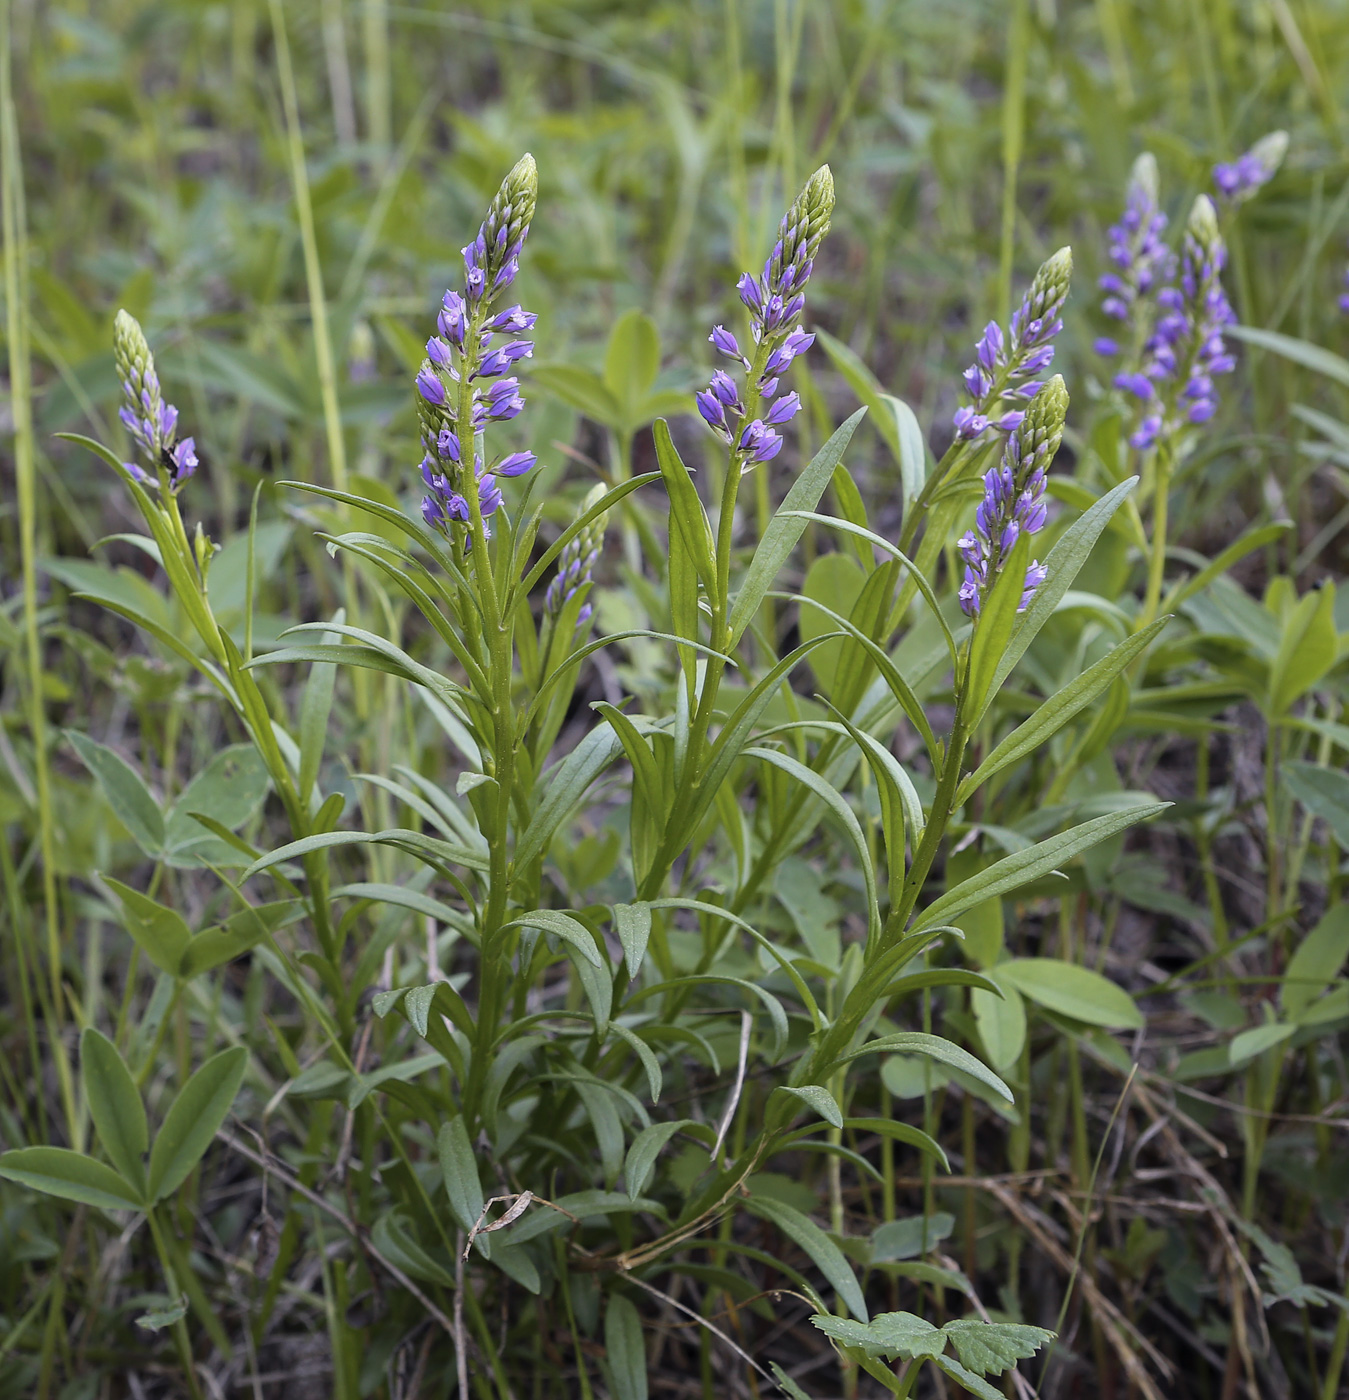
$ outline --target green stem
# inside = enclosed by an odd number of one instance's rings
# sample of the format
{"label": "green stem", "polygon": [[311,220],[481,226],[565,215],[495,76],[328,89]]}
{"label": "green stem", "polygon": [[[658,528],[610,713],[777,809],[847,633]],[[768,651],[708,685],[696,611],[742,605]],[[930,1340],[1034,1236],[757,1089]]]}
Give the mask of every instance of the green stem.
{"label": "green stem", "polygon": [[296,86],[281,0],[269,0],[270,11],[287,133],[287,145],[301,237],[314,337],[316,364],[324,416],[331,475],[334,489],[347,491],[347,470],[325,296],[306,166]]}
{"label": "green stem", "polygon": [[[154,1208],[146,1210],[146,1217],[165,1278],[167,1290],[171,1299],[175,1299],[180,1295],[172,1258]],[[184,1318],[179,1318],[173,1326],[174,1336],[184,1370],[186,1382],[193,1400],[201,1400],[201,1391],[196,1377],[191,1345]]]}

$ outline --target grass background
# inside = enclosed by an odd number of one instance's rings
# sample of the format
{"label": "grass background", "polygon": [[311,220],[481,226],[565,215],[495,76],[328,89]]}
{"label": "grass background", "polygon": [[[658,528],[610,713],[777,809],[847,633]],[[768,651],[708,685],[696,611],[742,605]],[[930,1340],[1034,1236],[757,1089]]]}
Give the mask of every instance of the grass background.
{"label": "grass background", "polygon": [[[663,333],[663,386],[689,389],[711,364],[706,330],[731,310],[734,277],[755,264],[788,197],[820,161],[832,164],[840,201],[812,287],[812,315],[914,407],[940,453],[972,341],[1056,246],[1072,243],[1078,266],[1057,364],[1084,405],[1100,388],[1094,284],[1131,161],[1144,148],[1156,153],[1173,221],[1210,182],[1210,169],[1276,127],[1291,134],[1286,164],[1234,233],[1230,285],[1240,320],[1345,352],[1349,322],[1338,310],[1349,230],[1349,128],[1339,107],[1349,74],[1349,7],[1329,0],[923,0],[767,0],[459,5],[173,0],[11,0],[6,9],[15,138],[5,148],[11,243],[27,238],[7,287],[8,339],[25,336],[33,363],[33,460],[24,460],[24,394],[9,399],[20,450],[0,461],[0,647],[6,912],[12,939],[55,940],[90,1017],[124,952],[90,915],[81,876],[106,867],[115,837],[70,755],[53,749],[45,809],[33,700],[50,730],[78,722],[139,751],[167,797],[222,743],[220,724],[112,619],[68,598],[91,547],[133,523],[102,465],[53,438],[61,430],[117,440],[111,318],[124,305],[143,321],[204,462],[190,501],[216,539],[235,536],[261,483],[264,635],[335,606],[331,570],[275,479],[352,477],[411,500],[418,452],[409,384],[432,313],[500,175],[527,148],[540,164],[540,205],[519,296],[539,314],[539,360],[599,366],[609,328],[626,308],[649,310]],[[1278,358],[1246,350],[1211,438],[1180,481],[1175,530],[1187,545],[1214,554],[1249,522],[1291,518],[1299,527],[1248,565],[1247,583],[1292,571],[1302,588],[1344,570],[1346,494],[1341,466],[1308,446],[1297,404],[1343,413],[1342,391]],[[585,459],[609,461],[616,445],[564,404],[538,393],[522,432],[547,463],[554,511],[563,520],[588,483]],[[24,1007],[0,995],[8,1137],[21,1141],[20,1116],[57,1112],[61,1084],[44,1080],[49,1111],[21,1083],[31,1040],[74,1018]],[[1304,1267],[1334,1285],[1337,1241],[1314,1223],[1345,1196],[1336,1182],[1265,1201],[1271,1219],[1304,1232]],[[783,482],[854,401],[819,355],[801,373],[804,429],[780,460]],[[122,1394],[116,1354],[74,1373],[43,1311],[41,1393]],[[1183,1394],[1225,1395],[1231,1369],[1192,1360],[1228,1347],[1218,1318],[1165,1345],[1193,1362]],[[892,466],[868,428],[854,464],[877,529],[894,524]],[[313,268],[320,274],[342,435],[327,431],[323,358],[315,349]],[[1186,912],[1152,910],[1136,945],[1165,970]],[[343,712],[351,741],[378,758],[389,731],[376,704]],[[0,1310],[13,1321],[42,1301],[21,1269],[0,1270]],[[303,146],[312,232],[293,185],[295,142]],[[17,1224],[0,1234],[0,1261],[25,1262]],[[1196,889],[1188,853],[1172,852],[1174,889]],[[114,543],[98,556],[131,565],[135,554]],[[289,38],[289,70],[275,34],[281,9]],[[1094,1129],[1108,1121],[1110,1097],[1092,1104]]]}

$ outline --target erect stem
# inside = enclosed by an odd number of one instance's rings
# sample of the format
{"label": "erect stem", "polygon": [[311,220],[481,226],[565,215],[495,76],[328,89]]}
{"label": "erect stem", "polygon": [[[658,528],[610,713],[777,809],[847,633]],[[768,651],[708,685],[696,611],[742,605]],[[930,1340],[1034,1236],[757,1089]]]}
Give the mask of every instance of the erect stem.
{"label": "erect stem", "polygon": [[[153,1206],[146,1209],[146,1218],[165,1277],[166,1285],[170,1296],[175,1301],[181,1296],[171,1256]],[[196,1377],[190,1340],[184,1318],[180,1317],[173,1325],[174,1336],[184,1370],[188,1388],[193,1400],[201,1400],[201,1391]]]}
{"label": "erect stem", "polygon": [[1169,492],[1173,463],[1173,455],[1169,442],[1164,441],[1159,447],[1155,463],[1155,480],[1151,547],[1147,583],[1143,608],[1137,625],[1140,629],[1149,625],[1156,617],[1160,602],[1163,581],[1168,530]]}

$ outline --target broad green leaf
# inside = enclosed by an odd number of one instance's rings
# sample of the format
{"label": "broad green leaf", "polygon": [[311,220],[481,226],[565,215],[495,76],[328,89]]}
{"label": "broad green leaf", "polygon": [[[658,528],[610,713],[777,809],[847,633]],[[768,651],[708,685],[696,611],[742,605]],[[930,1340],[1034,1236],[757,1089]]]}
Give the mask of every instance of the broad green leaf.
{"label": "broad green leaf", "polygon": [[216,753],[207,765],[186,786],[167,815],[165,840],[171,865],[195,864],[193,857],[199,854],[214,862],[222,844],[193,814],[203,814],[228,830],[236,831],[261,810],[270,786],[270,777],[264,760],[255,747],[250,743],[229,746]]}
{"label": "broad green leaf", "polygon": [[149,1147],[148,1127],[143,1102],[125,1063],[113,1042],[90,1025],[82,1032],[80,1044],[81,1074],[87,1106],[100,1141],[117,1172],[141,1194],[145,1189],[144,1156]]}
{"label": "broad green leaf", "polygon": [[946,1346],[946,1339],[943,1331],[923,1318],[903,1311],[878,1315],[869,1325],[864,1321],[860,1323],[825,1315],[816,1315],[811,1318],[813,1325],[830,1337],[847,1345],[862,1347],[873,1354],[890,1358],[922,1358],[939,1356]]}
{"label": "broad green leaf", "polygon": [[1046,874],[1119,831],[1157,815],[1172,804],[1166,803],[1146,803],[1103,815],[999,860],[941,896],[919,916],[921,928],[929,928],[947,923],[982,900],[1003,896]]}
{"label": "broad green leaf", "polygon": [[641,1319],[635,1306],[621,1294],[610,1291],[605,1319],[605,1345],[609,1374],[612,1381],[615,1400],[648,1400],[647,1366]]}
{"label": "broad green leaf", "polygon": [[860,1321],[865,1322],[868,1316],[865,1300],[851,1265],[837,1245],[808,1217],[793,1207],[765,1196],[752,1194],[744,1203],[747,1209],[770,1222],[804,1251],[834,1289],[840,1302]]}
{"label": "broad green leaf", "polygon": [[604,427],[618,428],[624,424],[624,410],[619,401],[600,376],[579,366],[545,363],[530,368],[530,380],[568,405]]}
{"label": "broad green leaf", "polygon": [[102,879],[117,895],[122,906],[123,922],[128,933],[155,965],[163,971],[177,976],[191,936],[186,923],[176,911],[169,909],[137,891],[108,876]]}
{"label": "broad green leaf", "polygon": [[112,1168],[81,1153],[58,1147],[39,1146],[13,1150],[0,1155],[0,1177],[49,1195],[107,1210],[144,1209],[144,1204],[137,1191]]}
{"label": "broad green leaf", "polygon": [[630,979],[636,979],[640,973],[651,931],[652,921],[651,907],[646,901],[630,904],[619,903],[612,906],[615,929],[624,953],[626,967]]}
{"label": "broad green leaf", "polygon": [[[860,564],[849,554],[831,552],[818,556],[808,571],[802,589],[803,595],[812,602],[823,604],[827,612],[817,607],[801,607],[798,630],[803,641],[836,630],[831,614],[850,616],[868,578]],[[840,638],[821,645],[811,656],[810,665],[819,688],[835,699],[834,683],[838,678],[839,664],[846,639]]]}
{"label": "broad green leaf", "polygon": [[1335,587],[1327,582],[1315,592],[1305,595],[1284,623],[1278,651],[1271,665],[1268,699],[1269,712],[1272,717],[1282,716],[1296,700],[1300,698],[1328,673],[1336,663],[1338,638],[1334,618]]}
{"label": "broad green leaf", "polygon": [[1285,783],[1295,798],[1314,816],[1324,820],[1341,846],[1349,848],[1349,776],[1337,768],[1329,768],[1303,762],[1291,761],[1281,766],[1280,773]]}
{"label": "broad green leaf", "polygon": [[303,915],[303,906],[298,901],[284,900],[251,907],[233,915],[221,925],[208,928],[193,936],[183,954],[177,974],[186,980],[220,966],[240,956],[286,923]]}
{"label": "broad green leaf", "polygon": [[1332,906],[1302,941],[1290,960],[1280,984],[1279,998],[1282,1008],[1291,1019],[1298,1020],[1311,1004],[1328,988],[1349,955],[1349,904],[1339,903]]}
{"label": "broad green leaf", "polygon": [[1000,742],[974,772],[961,781],[953,805],[959,807],[991,776],[1037,749],[1096,698],[1168,624],[1169,618],[1162,618],[1115,647],[1102,658],[1048,699]]}
{"label": "broad green leaf", "polygon": [[998,980],[1015,988],[1032,1001],[1071,1019],[1108,1028],[1139,1029],[1145,1024],[1143,1016],[1130,996],[1115,984],[1092,970],[1056,959],[1039,957],[1014,959],[998,964],[996,970]]}
{"label": "broad green leaf", "polygon": [[636,1198],[640,1195],[649,1181],[659,1154],[674,1136],[683,1129],[694,1125],[694,1120],[683,1119],[670,1122],[654,1123],[639,1132],[628,1149],[624,1170],[624,1180],[628,1196]]}
{"label": "broad green leaf", "polygon": [[1054,1332],[1035,1326],[1005,1322],[986,1322],[980,1319],[966,1318],[947,1323],[942,1330],[950,1341],[963,1365],[979,1375],[1000,1375],[1016,1365],[1017,1360],[1032,1356],[1055,1338]]}
{"label": "broad green leaf", "polygon": [[158,805],[137,772],[113,750],[74,730],[66,730],[66,736],[82,761],[96,780],[115,815],[145,854],[156,858],[162,852],[165,842],[165,823]]}
{"label": "broad green leaf", "polygon": [[833,1127],[841,1129],[844,1123],[843,1115],[833,1095],[824,1087],[816,1085],[792,1086],[780,1085],[771,1092],[786,1094],[798,1098],[821,1118]]}
{"label": "broad green leaf", "polygon": [[950,1213],[938,1211],[928,1216],[918,1215],[882,1223],[872,1233],[870,1259],[872,1263],[895,1262],[920,1257],[927,1254],[954,1232],[955,1218]]}
{"label": "broad green leaf", "polygon": [[994,1069],[1004,1073],[1014,1068],[1021,1055],[1026,1035],[1026,1014],[1021,995],[1012,983],[1000,977],[998,967],[993,967],[988,975],[1003,988],[1001,997],[978,987],[971,990],[971,1004],[979,1034],[986,1054]]}
{"label": "broad green leaf", "polygon": [[624,425],[631,427],[638,409],[652,387],[660,370],[660,348],[659,335],[654,321],[639,308],[632,308],[617,320],[610,335],[606,350],[603,379],[605,385],[619,405],[623,415]]}
{"label": "broad green leaf", "polygon": [[247,1068],[248,1052],[243,1046],[235,1046],[219,1053],[208,1060],[191,1076],[169,1108],[151,1149],[148,1188],[150,1200],[159,1201],[172,1194],[182,1183],[204,1155],[232,1107]]}
{"label": "broad green leaf", "polygon": [[944,1038],[921,1032],[898,1032],[867,1042],[842,1056],[837,1063],[846,1064],[864,1056],[876,1053],[891,1053],[921,1055],[961,1071],[992,1090],[1009,1103],[1014,1101],[1013,1095],[1002,1080],[973,1055]]}
{"label": "broad green leaf", "polygon": [[441,1125],[437,1139],[440,1164],[452,1213],[464,1231],[471,1230],[481,1218],[485,1200],[482,1190],[476,1161],[462,1114],[458,1115]]}
{"label": "broad green leaf", "polygon": [[1270,1022],[1244,1031],[1235,1036],[1229,1046],[1229,1062],[1231,1066],[1238,1067],[1291,1038],[1298,1028],[1294,1023]]}
{"label": "broad green leaf", "polygon": [[944,1355],[933,1358],[933,1364],[946,1375],[957,1381],[959,1385],[978,1400],[1005,1400],[1004,1394],[987,1381],[965,1367],[956,1359]]}
{"label": "broad green leaf", "polygon": [[1037,590],[1025,613],[1021,614],[1007,646],[994,668],[989,693],[996,694],[1007,677],[1068,592],[1099,538],[1120,506],[1137,484],[1138,477],[1130,477],[1099,498],[1060,537],[1043,561],[1047,571],[1046,581]]}
{"label": "broad green leaf", "polygon": [[790,513],[814,511],[865,412],[860,409],[843,423],[826,441],[788,491],[778,511],[769,522],[738,590],[730,615],[731,647],[737,643],[754,617],[777,576],[806,528],[806,519]]}

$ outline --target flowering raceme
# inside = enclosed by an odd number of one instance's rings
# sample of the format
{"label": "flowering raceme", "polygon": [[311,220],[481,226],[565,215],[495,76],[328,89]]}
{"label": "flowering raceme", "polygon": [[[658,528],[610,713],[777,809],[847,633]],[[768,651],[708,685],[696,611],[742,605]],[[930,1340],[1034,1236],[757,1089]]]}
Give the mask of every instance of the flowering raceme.
{"label": "flowering raceme", "polygon": [[1212,418],[1218,403],[1214,377],[1230,372],[1237,363],[1225,346],[1222,331],[1236,319],[1220,281],[1227,255],[1212,201],[1200,194],[1193,207],[1184,237],[1179,285],[1165,286],[1155,295],[1159,314],[1139,370],[1118,375],[1115,382],[1142,402],[1146,411],[1129,442],[1137,449],[1146,450],[1187,424],[1200,424]]}
{"label": "flowering raceme", "polygon": [[[1045,524],[1047,512],[1044,496],[1048,470],[1061,441],[1069,398],[1061,376],[1055,375],[1040,389],[1007,441],[1000,465],[989,470],[984,476],[985,495],[977,510],[975,528],[963,536],[957,546],[967,568],[958,596],[961,608],[968,616],[978,617],[987,596],[1020,536],[1036,534]],[[1027,568],[1019,611],[1025,609],[1047,576],[1045,566],[1033,560]]]}
{"label": "flowering raceme", "polygon": [[[1108,317],[1119,322],[1137,337],[1143,324],[1146,300],[1158,285],[1171,279],[1175,257],[1161,238],[1169,222],[1158,206],[1158,177],[1156,161],[1150,153],[1142,153],[1135,162],[1127,186],[1125,210],[1119,222],[1108,230],[1108,255],[1113,269],[1099,277],[1098,285],[1105,294],[1100,310]],[[1096,352],[1110,358],[1119,353],[1119,343],[1113,335],[1096,339]]]}
{"label": "flowering raceme", "polygon": [[805,306],[804,290],[819,246],[829,228],[835,198],[832,175],[827,164],[814,173],[781,221],[777,241],[758,279],[746,271],[736,283],[741,300],[750,314],[754,357],[745,357],[734,334],[718,324],[708,339],[721,354],[741,364],[747,377],[744,393],[731,374],[716,369],[707,389],[695,394],[696,408],[706,423],[729,446],[741,472],[773,459],[781,450],[783,440],[777,429],[790,421],[802,406],[796,392],[777,398],[780,380],[795,358],[811,346],[816,338],[798,325]]}
{"label": "flowering raceme", "polygon": [[118,416],[151,466],[149,473],[133,460],[122,464],[129,475],[144,487],[165,485],[174,495],[199,466],[193,437],[177,438],[178,409],[164,401],[152,354],[139,323],[126,310],[118,310],[114,326],[114,358],[124,400]]}
{"label": "flowering raceme", "polygon": [[446,290],[434,335],[427,341],[427,355],[415,379],[424,456],[420,468],[427,491],[421,507],[427,523],[452,536],[456,525],[465,544],[476,513],[480,522],[491,516],[503,501],[498,479],[523,475],[536,464],[535,453],[517,450],[489,463],[484,459],[483,436],[488,426],[515,418],[524,406],[518,380],[508,371],[533,353],[533,341],[517,337],[534,326],[537,317],[517,304],[492,315],[493,302],[514,282],[537,199],[537,171],[533,157],[525,154],[503,181],[473,242],[462,250],[465,268],[464,291]]}
{"label": "flowering raceme", "polygon": [[[604,538],[604,517],[601,516],[583,528],[563,549],[558,561],[557,572],[545,593],[545,614],[554,620],[582,587],[591,583],[593,567],[599,558]],[[596,506],[606,493],[606,486],[600,482],[587,493],[577,514],[584,515]],[[587,601],[580,608],[577,618],[577,627],[588,621],[592,613],[592,605]]]}
{"label": "flowering raceme", "polygon": [[1053,340],[1062,328],[1061,312],[1067,297],[1072,269],[1071,248],[1060,248],[1040,268],[1010,322],[1006,335],[998,322],[990,320],[976,345],[976,359],[962,376],[972,402],[956,410],[953,421],[958,439],[975,439],[991,426],[1002,432],[1011,432],[1021,423],[1025,410],[1010,409],[994,415],[1004,400],[1027,401],[1035,397],[1045,381],[1037,377],[1051,366],[1055,351]]}
{"label": "flowering raceme", "polygon": [[1221,199],[1231,204],[1243,202],[1258,192],[1277,172],[1287,151],[1288,137],[1285,131],[1275,131],[1264,137],[1234,162],[1215,164],[1212,173],[1215,187]]}

